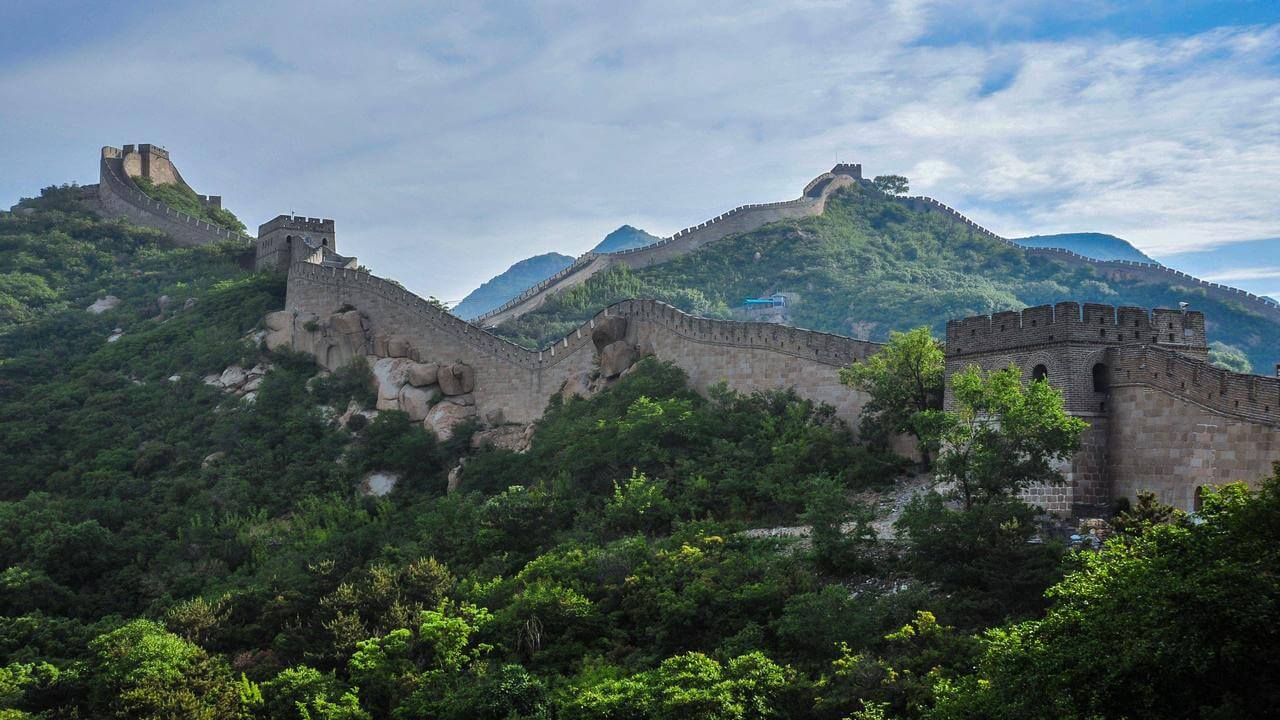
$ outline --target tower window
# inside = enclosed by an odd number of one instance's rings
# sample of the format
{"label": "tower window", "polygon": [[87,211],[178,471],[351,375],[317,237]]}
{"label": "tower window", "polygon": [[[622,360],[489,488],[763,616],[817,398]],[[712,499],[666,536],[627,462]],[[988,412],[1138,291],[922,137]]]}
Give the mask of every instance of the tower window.
{"label": "tower window", "polygon": [[1043,364],[1037,364],[1032,371],[1032,381],[1047,381],[1048,376],[1047,367]]}
{"label": "tower window", "polygon": [[1107,392],[1109,389],[1109,374],[1107,366],[1102,363],[1096,363],[1092,369],[1092,378],[1093,390],[1096,392]]}

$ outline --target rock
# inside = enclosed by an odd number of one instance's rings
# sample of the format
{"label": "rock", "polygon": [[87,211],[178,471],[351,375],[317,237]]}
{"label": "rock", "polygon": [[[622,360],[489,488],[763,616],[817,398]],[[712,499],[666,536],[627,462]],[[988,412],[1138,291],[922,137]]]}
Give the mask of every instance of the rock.
{"label": "rock", "polygon": [[399,409],[405,412],[414,421],[424,420],[432,406],[439,400],[440,394],[437,388],[422,388],[411,385],[406,385],[401,389],[398,399]]}
{"label": "rock", "polygon": [[451,469],[448,474],[446,491],[449,493],[455,492],[459,486],[466,459],[467,458],[463,458],[458,465]]}
{"label": "rock", "polygon": [[264,316],[264,323],[267,329],[274,331],[292,330],[292,313],[287,310],[282,310],[270,313]]}
{"label": "rock", "polygon": [[409,358],[414,349],[408,339],[402,336],[393,336],[387,339],[387,356],[394,358]]}
{"label": "rock", "polygon": [[242,399],[245,404],[252,404],[256,402],[256,398],[258,393],[256,391],[245,393],[242,397]]}
{"label": "rock", "polygon": [[504,425],[475,433],[471,440],[471,448],[476,449],[491,447],[507,450],[518,453],[522,453],[528,450],[530,445],[532,426],[514,425]]}
{"label": "rock", "polygon": [[245,383],[247,376],[245,370],[237,365],[232,365],[225,369],[219,378],[219,382],[222,387],[229,389],[238,388]]}
{"label": "rock", "polygon": [[379,358],[371,367],[378,389],[379,400],[378,409],[397,409],[393,407],[384,407],[383,401],[397,401],[401,388],[406,384],[409,361],[401,358]]}
{"label": "rock", "polygon": [[201,468],[203,469],[224,458],[227,454],[223,451],[217,451],[204,457],[201,463]]}
{"label": "rock", "polygon": [[439,364],[435,363],[420,363],[414,362],[408,368],[407,377],[410,384],[419,387],[423,387],[436,384],[438,379],[439,369]]}
{"label": "rock", "polygon": [[240,389],[246,393],[258,391],[262,381],[262,376],[250,376]]}
{"label": "rock", "polygon": [[365,410],[356,402],[352,399],[349,403],[344,413],[338,419],[338,423],[343,427],[348,427],[351,418],[357,415],[363,416],[366,420],[371,422],[378,414],[376,410]]}
{"label": "rock", "polygon": [[198,302],[197,298],[191,297],[193,298],[187,298],[183,305],[183,310],[188,310],[195,306]]}
{"label": "rock", "polygon": [[202,380],[204,384],[221,388],[222,384],[220,378],[220,374],[215,373],[204,376]]}
{"label": "rock", "polygon": [[344,335],[357,334],[363,334],[363,328],[360,313],[354,310],[345,312],[335,313],[329,317],[330,330],[335,333]]}
{"label": "rock", "polygon": [[453,396],[447,398],[447,401],[458,405],[467,406],[474,406],[475,404],[474,396],[470,394]]}
{"label": "rock", "polygon": [[157,298],[156,304],[160,312],[162,313],[173,303],[169,295],[162,295]]}
{"label": "rock", "polygon": [[267,333],[263,339],[269,352],[292,347],[293,333],[288,329],[282,330],[272,330]]}
{"label": "rock", "polygon": [[495,408],[488,411],[484,414],[484,419],[486,423],[492,426],[497,426],[505,424],[505,411],[501,408]]}
{"label": "rock", "polygon": [[612,343],[625,339],[627,327],[627,318],[618,316],[608,316],[597,320],[591,336],[598,353]]}
{"label": "rock", "polygon": [[456,396],[472,392],[474,388],[474,369],[464,363],[455,363],[453,364],[440,366],[438,376],[438,382],[443,393],[447,396]]}
{"label": "rock", "polygon": [[423,426],[434,431],[440,440],[446,440],[451,437],[456,426],[474,415],[475,411],[474,405],[468,406],[459,405],[451,402],[442,402],[435,405],[428,413]]}
{"label": "rock", "polygon": [[172,383],[179,382],[182,378],[181,374],[175,374],[168,377],[167,380]]}
{"label": "rock", "polygon": [[106,342],[113,343],[119,340],[123,336],[124,332],[122,328],[116,327],[112,332],[106,339]]}
{"label": "rock", "polygon": [[592,394],[591,373],[583,371],[569,376],[562,385],[559,391],[560,396],[563,400],[567,400],[573,397],[589,398]]}
{"label": "rock", "polygon": [[605,347],[600,353],[599,361],[602,375],[607,378],[616,377],[631,366],[637,360],[637,354],[635,348],[624,341],[617,341]]}
{"label": "rock", "polygon": [[400,479],[399,474],[383,471],[372,471],[361,480],[360,491],[363,495],[377,497],[384,497],[393,490]]}
{"label": "rock", "polygon": [[86,308],[87,312],[97,315],[115,309],[120,305],[121,301],[118,297],[112,295],[108,295],[103,298],[97,300],[92,304]]}
{"label": "rock", "polygon": [[249,379],[259,378],[265,375],[271,368],[270,364],[257,363],[246,372]]}

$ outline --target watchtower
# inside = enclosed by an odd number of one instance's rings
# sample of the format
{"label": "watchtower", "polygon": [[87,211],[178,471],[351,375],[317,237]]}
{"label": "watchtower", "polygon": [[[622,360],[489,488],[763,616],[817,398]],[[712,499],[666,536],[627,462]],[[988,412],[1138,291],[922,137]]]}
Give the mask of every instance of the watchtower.
{"label": "watchtower", "polygon": [[[1107,475],[1107,451],[1110,411],[1108,403],[1116,352],[1128,346],[1154,345],[1202,360],[1208,355],[1204,316],[1201,312],[1164,309],[1146,310],[1142,308],[1063,302],[1053,306],[1048,305],[948,321],[946,332],[946,377],[975,364],[987,372],[1016,365],[1027,380],[1044,380],[1063,393],[1066,411],[1089,422],[1080,451],[1063,470],[1067,478],[1066,486],[1029,488],[1026,499],[1051,511],[1077,513],[1109,504],[1112,498]],[[946,403],[949,408],[953,401],[948,381]]]}
{"label": "watchtower", "polygon": [[328,257],[337,256],[334,220],[288,215],[280,215],[260,226],[255,249],[255,270],[272,269],[284,271],[296,260],[305,260],[321,265]]}

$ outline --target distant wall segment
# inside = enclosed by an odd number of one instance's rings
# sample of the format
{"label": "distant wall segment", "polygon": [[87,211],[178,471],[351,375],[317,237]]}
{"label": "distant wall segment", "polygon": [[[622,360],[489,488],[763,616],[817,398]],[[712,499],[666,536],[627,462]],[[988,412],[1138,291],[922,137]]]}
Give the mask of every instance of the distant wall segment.
{"label": "distant wall segment", "polygon": [[[135,158],[138,164],[137,173],[141,175],[143,154],[136,152],[126,153],[120,149],[109,146],[102,148],[100,160],[100,180],[93,195],[103,213],[111,217],[122,217],[139,225],[154,228],[166,233],[179,245],[196,246],[237,239],[249,242],[251,238],[175,210],[163,203],[150,198],[135,185],[123,165],[123,157]],[[148,168],[150,172],[165,176],[171,175],[180,183],[185,184],[165,153],[161,163],[158,155],[151,153]]]}

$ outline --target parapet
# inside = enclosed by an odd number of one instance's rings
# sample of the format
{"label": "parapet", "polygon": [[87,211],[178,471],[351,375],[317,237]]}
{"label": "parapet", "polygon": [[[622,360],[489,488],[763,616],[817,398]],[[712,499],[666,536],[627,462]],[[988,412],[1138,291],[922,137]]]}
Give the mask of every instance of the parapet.
{"label": "parapet", "polygon": [[831,174],[836,175],[846,175],[858,180],[863,180],[861,164],[839,163],[831,169]]}
{"label": "parapet", "polygon": [[334,233],[334,219],[311,218],[300,216],[287,215],[283,214],[259,226],[259,237],[273,231],[281,229],[330,233]]}
{"label": "parapet", "polygon": [[1164,309],[1151,310],[1087,303],[1082,306],[1074,301],[1027,308],[1020,312],[1003,312],[948,321],[946,332],[946,349],[949,357],[995,352],[1034,345],[1057,343],[1091,344],[1108,346],[1149,344],[1171,347],[1181,351],[1202,354],[1207,346],[1204,317],[1201,312]]}

